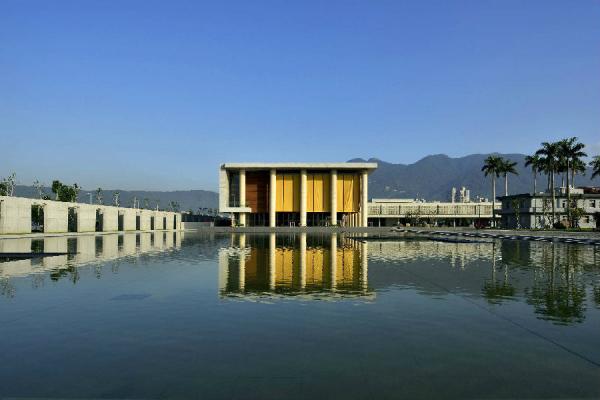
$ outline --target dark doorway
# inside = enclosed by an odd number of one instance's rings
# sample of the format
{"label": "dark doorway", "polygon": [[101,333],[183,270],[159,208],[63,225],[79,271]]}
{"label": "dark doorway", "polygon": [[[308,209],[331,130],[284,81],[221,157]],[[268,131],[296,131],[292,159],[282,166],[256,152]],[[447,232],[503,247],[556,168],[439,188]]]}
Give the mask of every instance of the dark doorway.
{"label": "dark doorway", "polygon": [[141,217],[140,215],[136,215],[136,230],[140,231],[139,230],[141,229]]}
{"label": "dark doorway", "polygon": [[118,217],[118,230],[120,231],[124,231],[124,214],[119,214]]}
{"label": "dark doorway", "polygon": [[150,230],[154,230],[155,228],[155,217],[153,216],[151,216],[150,221]]}
{"label": "dark doorway", "polygon": [[165,217],[163,217],[163,229],[167,229],[167,218]]}
{"label": "dark doorway", "polygon": [[69,207],[68,210],[68,232],[77,232],[77,209],[74,207]]}
{"label": "dark doorway", "polygon": [[173,217],[173,229],[177,230],[178,229],[177,224],[177,218],[175,214]]}
{"label": "dark doorway", "polygon": [[100,209],[97,209],[96,212],[95,232],[99,232],[103,231],[103,215]]}
{"label": "dark doorway", "polygon": [[31,232],[44,232],[44,210],[43,206],[39,205],[31,205]]}

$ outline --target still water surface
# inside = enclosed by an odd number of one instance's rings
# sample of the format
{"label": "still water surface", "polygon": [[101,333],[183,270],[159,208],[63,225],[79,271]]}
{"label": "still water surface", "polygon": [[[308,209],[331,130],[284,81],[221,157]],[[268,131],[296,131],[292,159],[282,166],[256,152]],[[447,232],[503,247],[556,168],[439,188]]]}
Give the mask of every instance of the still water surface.
{"label": "still water surface", "polygon": [[513,241],[492,241],[480,243],[445,243],[416,238],[389,238],[318,235],[231,235],[160,232],[136,234],[0,240],[0,252],[69,250],[74,255],[0,262],[0,397],[289,399],[312,398],[366,399],[397,398],[587,398],[600,396],[600,249],[589,246]]}

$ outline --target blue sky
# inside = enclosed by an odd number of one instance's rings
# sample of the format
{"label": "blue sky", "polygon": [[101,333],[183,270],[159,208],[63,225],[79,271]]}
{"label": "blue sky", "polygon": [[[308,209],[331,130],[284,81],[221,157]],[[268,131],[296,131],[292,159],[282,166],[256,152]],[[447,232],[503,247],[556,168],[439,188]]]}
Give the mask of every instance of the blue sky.
{"label": "blue sky", "polygon": [[576,135],[600,153],[600,0],[552,0],[274,1],[42,1],[4,0],[0,5],[0,177],[16,170],[20,183],[29,184],[34,180],[78,182],[85,188],[160,189],[216,189],[218,164],[229,161],[343,161],[356,157],[376,157],[390,162],[411,163],[429,154],[444,153],[454,156],[488,152],[532,152],[541,141]]}

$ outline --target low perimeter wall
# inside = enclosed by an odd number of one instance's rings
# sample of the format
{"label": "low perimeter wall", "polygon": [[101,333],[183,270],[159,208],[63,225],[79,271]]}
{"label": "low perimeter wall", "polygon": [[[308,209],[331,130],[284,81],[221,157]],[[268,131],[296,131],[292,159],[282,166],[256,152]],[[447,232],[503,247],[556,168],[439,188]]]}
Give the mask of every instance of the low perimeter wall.
{"label": "low perimeter wall", "polygon": [[[146,210],[80,203],[63,202],[15,197],[0,196],[0,234],[23,234],[32,232],[32,226],[37,230],[47,233],[86,232],[99,232],[169,230],[181,230],[181,214],[174,212]],[[32,211],[34,207],[40,210],[39,217],[36,221],[32,220]]]}

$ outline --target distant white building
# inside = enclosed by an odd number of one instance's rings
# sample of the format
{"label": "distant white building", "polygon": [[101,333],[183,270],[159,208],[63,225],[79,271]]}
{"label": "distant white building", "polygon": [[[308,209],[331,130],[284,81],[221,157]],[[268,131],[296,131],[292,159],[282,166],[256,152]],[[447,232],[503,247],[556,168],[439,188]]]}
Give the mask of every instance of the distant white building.
{"label": "distant white building", "polygon": [[[534,194],[526,193],[500,197],[501,205],[500,218],[502,227],[532,229],[547,228],[552,225],[552,193],[544,192]],[[571,200],[576,208],[583,210],[583,214],[577,225],[582,228],[600,228],[600,188],[585,187],[587,188],[571,188]],[[567,221],[567,199],[566,188],[560,188],[556,190],[555,202],[556,221]]]}
{"label": "distant white building", "polygon": [[[429,202],[412,199],[372,199],[369,203],[369,226],[378,226],[417,225],[446,226],[488,226],[492,218],[492,203],[487,201],[473,202]],[[461,198],[466,199],[467,192]]]}

